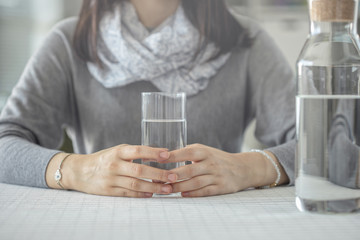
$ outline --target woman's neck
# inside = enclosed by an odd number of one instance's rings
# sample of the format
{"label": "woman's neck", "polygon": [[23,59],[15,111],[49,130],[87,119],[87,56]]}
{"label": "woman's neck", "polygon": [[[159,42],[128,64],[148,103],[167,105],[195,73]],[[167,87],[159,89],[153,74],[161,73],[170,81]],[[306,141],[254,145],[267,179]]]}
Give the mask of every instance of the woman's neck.
{"label": "woman's neck", "polygon": [[174,13],[180,4],[181,0],[129,0],[134,6],[140,20],[146,28],[155,28],[158,26],[166,19]]}

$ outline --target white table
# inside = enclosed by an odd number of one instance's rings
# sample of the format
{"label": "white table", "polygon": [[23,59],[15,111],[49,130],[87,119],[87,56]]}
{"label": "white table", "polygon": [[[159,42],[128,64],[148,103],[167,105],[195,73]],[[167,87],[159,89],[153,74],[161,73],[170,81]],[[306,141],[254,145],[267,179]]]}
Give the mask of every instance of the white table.
{"label": "white table", "polygon": [[59,239],[63,240],[74,239],[88,240],[95,239],[105,240],[110,239],[187,239],[207,240],[250,239],[302,240],[319,239],[360,239],[360,214],[326,215],[302,213],[295,207],[294,187],[280,187],[272,189],[256,190],[251,190],[228,195],[202,198],[182,198],[166,197],[145,199],[118,198],[89,195],[77,192],[24,187],[4,184],[0,184],[0,240],[17,239],[35,240],[46,239]]}

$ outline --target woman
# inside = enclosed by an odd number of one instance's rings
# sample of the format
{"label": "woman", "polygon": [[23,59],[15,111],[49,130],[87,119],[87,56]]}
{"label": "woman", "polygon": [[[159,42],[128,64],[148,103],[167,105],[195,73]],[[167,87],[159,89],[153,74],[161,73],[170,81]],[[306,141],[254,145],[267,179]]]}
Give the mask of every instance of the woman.
{"label": "woman", "polygon": [[[155,193],[181,192],[184,197],[205,196],[232,193],[251,187],[273,186],[293,182],[294,142],[294,83],[290,68],[268,35],[246,19],[236,21],[226,8],[223,0],[105,0],[84,0],[79,19],[70,19],[58,24],[47,38],[43,46],[31,59],[1,114],[0,123],[0,182],[40,187],[71,189],[92,194],[135,197],[150,197]],[[183,149],[170,152],[166,150],[140,146],[140,93],[153,91],[176,92],[187,92],[188,143],[194,143]],[[257,119],[256,135],[261,142],[271,148],[264,151],[241,153],[239,148],[245,128],[253,118]],[[133,160],[144,158],[161,162],[192,161],[193,164],[168,171],[134,163]],[[54,150],[60,146],[64,127],[72,140],[76,154],[69,154]],[[142,178],[152,179],[152,182],[141,181]]]}

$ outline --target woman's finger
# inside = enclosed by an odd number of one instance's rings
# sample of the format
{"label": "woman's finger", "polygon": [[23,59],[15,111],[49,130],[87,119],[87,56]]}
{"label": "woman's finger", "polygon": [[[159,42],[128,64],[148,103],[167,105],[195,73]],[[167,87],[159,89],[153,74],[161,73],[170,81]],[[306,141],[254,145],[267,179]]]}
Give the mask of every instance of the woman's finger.
{"label": "woman's finger", "polygon": [[173,192],[187,192],[194,191],[200,189],[201,189],[207,186],[212,185],[215,183],[214,178],[214,176],[210,175],[202,175],[204,176],[200,176],[189,179],[184,181],[171,184],[173,188]]}
{"label": "woman's finger", "polygon": [[175,162],[183,162],[187,161],[196,162],[201,161],[207,158],[208,154],[205,148],[199,147],[192,147],[192,144],[188,147],[176,150],[170,152],[170,157],[166,159],[161,158],[161,159],[157,160],[162,163]]}
{"label": "woman's finger", "polygon": [[208,167],[208,165],[204,162],[201,162],[193,164],[183,166],[178,168],[173,169],[170,171],[178,175],[178,180],[183,180],[192,178],[198,176],[204,175],[208,175],[213,173],[212,169]]}
{"label": "woman's finger", "polygon": [[115,174],[119,176],[125,176],[143,179],[156,180],[164,182],[171,182],[171,183],[175,182],[179,179],[178,178],[177,174],[172,171],[171,172],[167,170],[159,169],[145,165],[141,164],[132,163],[124,161],[121,161],[116,168]]}
{"label": "woman's finger", "polygon": [[182,192],[182,197],[197,197],[212,196],[222,194],[216,185],[210,185],[203,188],[197,190],[185,192]]}
{"label": "woman's finger", "polygon": [[152,159],[161,161],[162,160],[166,160],[169,158],[170,154],[167,149],[163,148],[153,148],[148,146],[144,146],[126,145],[125,146],[121,145],[116,148],[115,148],[117,152],[117,156],[124,160],[145,159]]}
{"label": "woman's finger", "polygon": [[115,187],[120,187],[125,188],[132,191],[141,192],[145,192],[163,194],[169,194],[173,192],[172,187],[171,185],[167,185],[159,183],[155,183],[135,178],[119,176],[118,176],[114,179],[113,183]]}
{"label": "woman's finger", "polygon": [[105,194],[109,196],[124,197],[142,198],[149,198],[153,196],[153,193],[145,192],[140,192],[134,191],[127,189],[119,187],[113,187],[109,189],[109,191]]}

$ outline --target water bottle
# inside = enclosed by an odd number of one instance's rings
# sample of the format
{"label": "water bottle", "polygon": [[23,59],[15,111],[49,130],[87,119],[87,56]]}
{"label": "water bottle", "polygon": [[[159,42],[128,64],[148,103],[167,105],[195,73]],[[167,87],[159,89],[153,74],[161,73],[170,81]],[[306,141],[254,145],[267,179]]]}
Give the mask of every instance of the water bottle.
{"label": "water bottle", "polygon": [[358,0],[308,0],[310,16],[310,33],[297,62],[297,81],[296,114],[297,118],[296,139],[297,140],[295,181],[296,195],[296,205],[300,211],[304,211],[324,213],[345,213],[358,211],[360,204],[360,177],[359,173],[360,161],[360,63],[359,38],[356,27]]}

